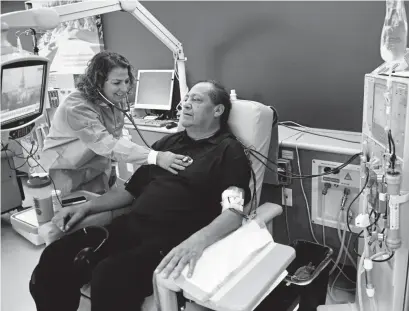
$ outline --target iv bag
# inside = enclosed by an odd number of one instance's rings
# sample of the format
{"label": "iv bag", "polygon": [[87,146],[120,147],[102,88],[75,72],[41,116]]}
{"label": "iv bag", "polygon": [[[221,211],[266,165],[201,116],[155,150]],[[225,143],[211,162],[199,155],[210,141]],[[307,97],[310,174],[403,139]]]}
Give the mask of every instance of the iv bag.
{"label": "iv bag", "polygon": [[381,54],[382,59],[386,62],[393,62],[398,61],[404,58],[407,42],[407,32],[408,30],[406,14],[403,0],[386,0],[386,14],[381,36],[381,44],[380,48]]}

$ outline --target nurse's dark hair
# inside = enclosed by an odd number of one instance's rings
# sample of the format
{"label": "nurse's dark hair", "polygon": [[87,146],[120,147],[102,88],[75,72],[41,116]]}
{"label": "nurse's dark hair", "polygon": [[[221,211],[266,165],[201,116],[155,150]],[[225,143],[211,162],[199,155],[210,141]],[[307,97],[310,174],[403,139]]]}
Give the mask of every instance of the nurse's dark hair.
{"label": "nurse's dark hair", "polygon": [[134,70],[129,61],[123,56],[117,53],[105,50],[96,54],[88,63],[85,73],[78,78],[77,88],[87,100],[94,102],[102,99],[98,92],[102,89],[104,84],[108,77],[108,75],[113,69],[118,67],[120,68],[127,69],[130,81],[128,93],[131,92],[135,83]]}
{"label": "nurse's dark hair", "polygon": [[224,106],[224,111],[220,118],[220,125],[222,129],[228,129],[228,120],[232,106],[232,104],[230,100],[230,95],[222,84],[215,80],[204,80],[197,82],[200,83],[208,83],[212,85],[212,88],[208,95],[214,105],[218,105],[220,104]]}

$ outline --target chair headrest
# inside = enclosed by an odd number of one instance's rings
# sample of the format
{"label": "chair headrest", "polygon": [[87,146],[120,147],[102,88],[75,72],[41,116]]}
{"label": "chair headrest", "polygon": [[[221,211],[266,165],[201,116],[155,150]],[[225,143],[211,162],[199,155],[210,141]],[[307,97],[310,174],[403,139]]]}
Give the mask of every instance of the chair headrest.
{"label": "chair headrest", "polygon": [[[229,118],[228,123],[232,132],[245,146],[255,150],[262,154],[263,156],[268,157],[271,135],[274,117],[274,111],[267,106],[255,101],[239,100],[234,100],[232,103],[232,107]],[[268,161],[257,155],[263,162],[261,162],[253,156],[251,156],[252,168],[256,177],[256,181],[257,203],[259,203],[265,170],[264,164]],[[253,178],[250,183],[250,188],[253,194]]]}

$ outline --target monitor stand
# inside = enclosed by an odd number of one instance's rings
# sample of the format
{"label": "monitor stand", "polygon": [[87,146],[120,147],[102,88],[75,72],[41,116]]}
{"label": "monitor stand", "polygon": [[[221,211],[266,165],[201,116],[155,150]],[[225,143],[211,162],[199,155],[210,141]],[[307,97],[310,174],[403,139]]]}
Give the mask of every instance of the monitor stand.
{"label": "monitor stand", "polygon": [[14,166],[14,153],[11,151],[1,151],[1,172],[2,176],[1,181],[1,191],[3,195],[1,197],[1,213],[3,213],[15,209],[21,208],[22,204],[22,200],[24,200],[24,192],[22,191],[22,187],[20,179],[16,176],[16,170]]}
{"label": "monitor stand", "polygon": [[45,243],[45,242],[38,232],[39,226],[37,219],[36,214],[34,207],[32,207],[17,213],[13,214],[10,219],[13,229],[25,238],[35,245],[40,245]]}
{"label": "monitor stand", "polygon": [[157,120],[171,120],[173,121],[177,119],[176,116],[176,111],[171,111],[173,110],[168,111],[160,110],[151,110],[151,113],[157,116],[158,116]]}

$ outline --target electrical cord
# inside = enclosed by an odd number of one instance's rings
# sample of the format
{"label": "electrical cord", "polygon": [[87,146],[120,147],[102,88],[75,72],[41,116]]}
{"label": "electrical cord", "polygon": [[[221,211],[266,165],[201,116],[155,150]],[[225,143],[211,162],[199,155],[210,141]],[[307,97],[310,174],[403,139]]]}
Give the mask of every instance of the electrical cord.
{"label": "electrical cord", "polygon": [[[342,271],[341,267],[338,266],[340,265],[335,265],[335,266],[339,271],[340,269],[341,274],[349,281],[354,284],[356,283],[356,282],[352,280]],[[335,262],[332,258],[331,261],[332,262],[335,264]]]}
{"label": "electrical cord", "polygon": [[[253,180],[253,189],[251,201],[250,205],[250,209],[247,215],[243,215],[241,216],[247,217],[251,215],[256,209],[258,205],[257,202],[257,193],[256,180],[256,176],[252,166],[252,162],[250,158],[250,155],[252,155],[259,161],[264,165],[265,165],[260,159],[254,156],[251,152],[252,149],[249,148],[234,135],[232,133],[232,135],[235,139],[242,147],[247,157],[251,172],[251,176]],[[233,210],[231,211],[235,211],[237,210]]]}
{"label": "electrical cord", "polygon": [[4,145],[2,141],[1,144],[1,151],[5,151],[8,150],[8,144]]}
{"label": "electrical cord", "polygon": [[[357,252],[356,247],[358,245],[356,245],[359,238],[362,237],[362,233],[363,235],[365,228],[363,231],[362,229],[356,237],[355,237],[353,245],[353,250],[355,254],[359,257],[363,256]],[[374,262],[382,263],[383,262],[389,261],[394,256],[394,252],[391,252],[390,256],[388,258],[379,260],[375,259],[370,259]],[[380,213],[376,213],[373,209],[371,212],[371,215],[373,211],[376,214],[375,219],[376,220],[365,229],[368,230],[370,229],[374,224],[375,226],[380,217]],[[385,228],[384,228],[382,232],[384,232]]]}
{"label": "electrical cord", "polygon": [[[302,180],[300,180],[300,184],[305,201],[306,205],[306,210],[308,215],[309,225],[310,231],[313,238],[316,243],[319,244],[318,240],[316,238],[313,230],[312,223],[309,206],[305,191],[304,189]],[[300,159],[299,154],[298,147],[296,144],[296,148],[297,160],[299,174],[302,174],[301,170]]]}
{"label": "electrical cord", "polygon": [[[282,121],[278,124],[281,125],[288,125],[288,124],[303,128],[309,131],[311,131],[318,130],[315,128],[307,127],[307,126],[299,124],[299,123],[293,121],[287,120],[289,121]],[[332,134],[332,130],[323,129],[319,129],[320,131],[320,132]],[[343,133],[344,135],[351,136],[355,136],[357,135],[353,133],[349,133],[345,132],[347,133]],[[335,136],[334,138],[336,138]]]}
{"label": "electrical cord", "polygon": [[250,165],[251,173],[253,181],[253,193],[252,195],[250,209],[248,215],[250,216],[256,210],[257,206],[257,198],[256,179],[254,170],[252,169],[252,165],[250,160],[249,159]]}
{"label": "electrical cord", "polygon": [[346,224],[347,222],[347,227],[349,232],[353,233],[353,232],[350,227],[349,220],[348,218],[350,213],[351,207],[353,204],[358,198],[362,193],[366,187],[368,183],[369,178],[369,174],[367,171],[365,183],[360,191],[351,202],[348,207],[347,210],[347,216],[346,214],[347,219]]}
{"label": "electrical cord", "polygon": [[290,229],[289,230],[288,213],[288,207],[286,201],[287,203],[286,197],[284,192],[285,186],[282,186],[282,195],[284,203],[285,219],[286,227],[286,231],[289,245],[291,244]]}
{"label": "electrical cord", "polygon": [[[391,252],[390,256],[388,258],[380,260],[374,259],[370,259],[374,262],[384,262],[389,261],[392,257],[393,259],[394,253],[395,252]],[[363,256],[357,252],[356,247],[356,243],[358,239],[357,236],[354,241],[353,250],[355,254],[359,257]],[[365,231],[363,230],[358,234],[359,237],[363,237],[360,235]]]}
{"label": "electrical cord", "polygon": [[[12,153],[12,157],[14,157],[25,160],[22,164],[17,167],[12,167],[8,156],[7,158],[7,162],[10,169],[11,170],[13,170],[17,172],[18,170],[27,164],[31,169],[32,167],[28,161],[31,158],[36,154],[38,150],[38,145],[35,150],[33,154],[32,150],[33,151],[34,144],[32,143],[30,151],[26,157],[19,156],[24,153],[22,153],[18,155],[14,154],[14,151],[13,151],[8,148],[8,143],[5,147],[3,143],[1,143],[2,147],[1,151],[4,151],[7,155],[7,151]],[[36,167],[38,166],[33,166]]]}
{"label": "electrical cord", "polygon": [[[337,167],[327,170],[328,171],[320,174],[308,175],[306,175],[298,174],[290,172],[291,176],[289,175],[282,174],[271,169],[271,168],[264,164],[266,168],[280,176],[292,179],[302,179],[319,177],[334,174],[338,174],[340,170],[344,168],[351,163],[358,157],[363,153],[357,153],[350,157],[346,162],[342,164]],[[266,157],[257,151],[252,149],[250,149],[251,152],[255,152],[262,157],[268,161],[268,162],[273,164],[278,167],[278,164],[271,160]]]}
{"label": "electrical cord", "polygon": [[[33,157],[34,158],[32,158],[43,171],[48,174],[48,173],[40,163]],[[18,140],[12,139],[14,141],[20,145],[26,152],[28,152],[27,150]],[[54,182],[52,178],[48,175],[53,185],[53,187],[56,193],[57,193],[57,190]],[[62,202],[57,194],[56,196],[61,206],[63,206]]]}
{"label": "electrical cord", "polygon": [[[344,229],[342,236],[343,237],[339,237],[340,245],[339,251],[335,261],[334,264],[333,268],[330,270],[329,275],[330,275],[335,271],[335,267],[338,266],[340,259],[341,261],[342,254],[344,250],[344,246],[345,240],[346,232]],[[341,221],[342,215],[342,210],[340,210],[338,214],[337,225],[338,229],[339,229]],[[338,236],[340,233],[340,231],[338,230]]]}
{"label": "electrical cord", "polygon": [[306,133],[317,136],[328,138],[341,141],[357,144],[361,144],[361,142],[354,141],[340,138],[338,138],[327,135],[320,134],[309,131],[298,129],[291,126],[289,126],[281,122],[278,123],[278,124],[291,129]]}
{"label": "electrical cord", "polygon": [[322,205],[321,203],[322,209],[322,229],[323,241],[323,245],[326,246],[325,228],[325,195],[323,195],[321,201],[322,199]]}
{"label": "electrical cord", "polygon": [[[338,238],[341,244],[342,249],[343,249],[348,257],[353,266],[357,269],[357,265],[349,251],[349,248],[345,246],[345,237],[347,233],[347,231],[345,227],[343,230],[342,237],[341,234],[341,230],[340,223],[342,215],[344,211],[345,210],[340,210],[339,216],[338,220],[337,231]],[[349,221],[347,220],[347,215],[345,218],[345,222]],[[352,236],[352,234],[349,235]]]}
{"label": "electrical cord", "polygon": [[396,252],[391,252],[389,256],[390,257],[386,257],[388,258],[377,260],[379,259],[372,259],[373,262],[381,263],[386,262],[393,258],[394,257],[394,253]]}
{"label": "electrical cord", "polygon": [[[343,271],[346,262],[347,254],[345,253],[342,265],[342,268],[341,268],[336,276],[333,281],[330,287],[329,293],[332,300],[337,303],[341,303],[342,301],[337,300],[334,295],[333,290],[336,282],[341,274],[341,271]],[[353,235],[350,235],[348,240],[347,247],[348,248],[350,244],[352,236]]]}

